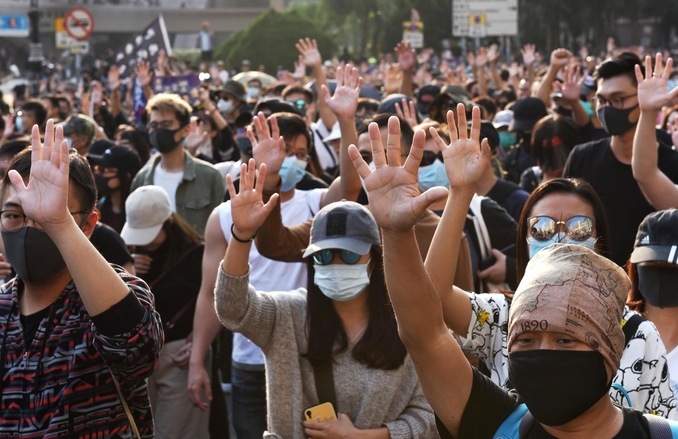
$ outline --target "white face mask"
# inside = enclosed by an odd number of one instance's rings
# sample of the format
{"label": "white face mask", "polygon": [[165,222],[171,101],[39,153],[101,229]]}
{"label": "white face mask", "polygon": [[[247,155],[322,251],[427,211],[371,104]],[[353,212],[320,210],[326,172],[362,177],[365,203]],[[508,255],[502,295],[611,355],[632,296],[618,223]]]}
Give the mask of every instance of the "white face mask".
{"label": "white face mask", "polygon": [[225,114],[229,114],[233,111],[234,107],[232,101],[223,99],[219,99],[217,103],[217,108],[220,113]]}
{"label": "white face mask", "polygon": [[260,88],[256,87],[249,87],[247,90],[247,97],[250,99],[255,99],[259,97],[260,93]]}
{"label": "white face mask", "polygon": [[344,264],[315,265],[314,282],[325,296],[333,300],[342,302],[351,300],[357,297],[370,283],[370,279],[367,270],[370,261],[365,264],[348,265]]}

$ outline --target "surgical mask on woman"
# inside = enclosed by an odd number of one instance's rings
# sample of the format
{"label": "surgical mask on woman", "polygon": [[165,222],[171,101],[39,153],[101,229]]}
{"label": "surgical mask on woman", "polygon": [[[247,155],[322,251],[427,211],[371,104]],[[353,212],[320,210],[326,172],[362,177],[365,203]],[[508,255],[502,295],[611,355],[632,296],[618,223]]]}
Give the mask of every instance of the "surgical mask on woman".
{"label": "surgical mask on woman", "polygon": [[353,265],[343,264],[315,265],[314,282],[325,296],[333,300],[340,301],[349,301],[357,297],[370,283],[370,279],[367,270],[369,264],[369,260],[366,264],[357,264]]}

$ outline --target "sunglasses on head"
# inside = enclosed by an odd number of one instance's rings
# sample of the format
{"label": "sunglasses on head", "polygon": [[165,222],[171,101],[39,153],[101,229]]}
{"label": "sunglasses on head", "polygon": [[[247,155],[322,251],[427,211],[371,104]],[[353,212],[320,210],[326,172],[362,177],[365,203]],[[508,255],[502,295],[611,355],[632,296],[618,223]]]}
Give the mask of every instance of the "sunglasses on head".
{"label": "sunglasses on head", "polygon": [[574,216],[564,221],[558,221],[553,218],[546,216],[535,216],[528,219],[528,228],[530,236],[538,241],[542,241],[553,240],[556,235],[560,224],[565,226],[565,235],[570,239],[577,241],[585,241],[591,237],[594,231],[595,219],[587,216]]}
{"label": "sunglasses on head", "polygon": [[362,255],[347,250],[333,249],[325,249],[314,253],[311,255],[314,262],[318,265],[329,265],[333,260],[335,255],[338,254],[341,259],[344,263],[349,265],[353,265],[357,264],[360,259]]}
{"label": "sunglasses on head", "polygon": [[420,162],[420,167],[423,167],[431,165],[435,162],[436,159],[441,160],[439,161],[444,162],[442,154],[442,152],[435,153],[431,151],[424,151],[422,157],[421,164]]}

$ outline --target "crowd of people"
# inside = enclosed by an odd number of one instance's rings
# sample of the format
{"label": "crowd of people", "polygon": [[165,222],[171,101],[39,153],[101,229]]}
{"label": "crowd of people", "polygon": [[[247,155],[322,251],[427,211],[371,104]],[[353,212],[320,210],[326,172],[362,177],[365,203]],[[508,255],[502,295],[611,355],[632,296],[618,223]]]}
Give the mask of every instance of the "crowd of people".
{"label": "crowd of people", "polygon": [[[559,48],[546,61],[528,44],[510,60],[494,45],[455,59],[450,52],[415,51],[404,41],[389,54],[362,61],[323,59],[314,40],[299,40],[295,72],[279,71],[275,81],[255,71],[236,82],[220,63],[192,66],[160,54],[154,65],[139,61],[132,77],[123,80],[117,66],[102,64],[84,74],[79,88],[55,76],[43,82],[37,99],[19,86],[4,104],[0,143],[1,211],[0,300],[1,366],[0,437],[223,438],[232,427],[238,439],[281,438],[678,438],[678,151],[678,84],[669,51],[651,56],[638,48],[616,48],[611,40],[601,56]],[[197,71],[210,72],[194,94],[153,93],[152,80]],[[231,427],[222,385],[230,382]]]}

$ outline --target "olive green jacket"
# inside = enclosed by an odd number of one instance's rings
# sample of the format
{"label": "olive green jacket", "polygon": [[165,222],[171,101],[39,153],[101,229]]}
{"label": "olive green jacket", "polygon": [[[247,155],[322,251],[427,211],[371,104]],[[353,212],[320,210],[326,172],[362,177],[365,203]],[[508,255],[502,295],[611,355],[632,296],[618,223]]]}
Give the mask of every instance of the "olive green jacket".
{"label": "olive green jacket", "polygon": [[[204,161],[195,158],[186,151],[185,155],[186,159],[182,179],[176,191],[176,213],[199,233],[203,237],[208,218],[214,208],[222,203],[226,189],[224,177],[214,166]],[[139,187],[154,184],[154,172],[160,161],[161,157],[159,153],[149,161],[134,178],[130,191],[133,191]]]}

